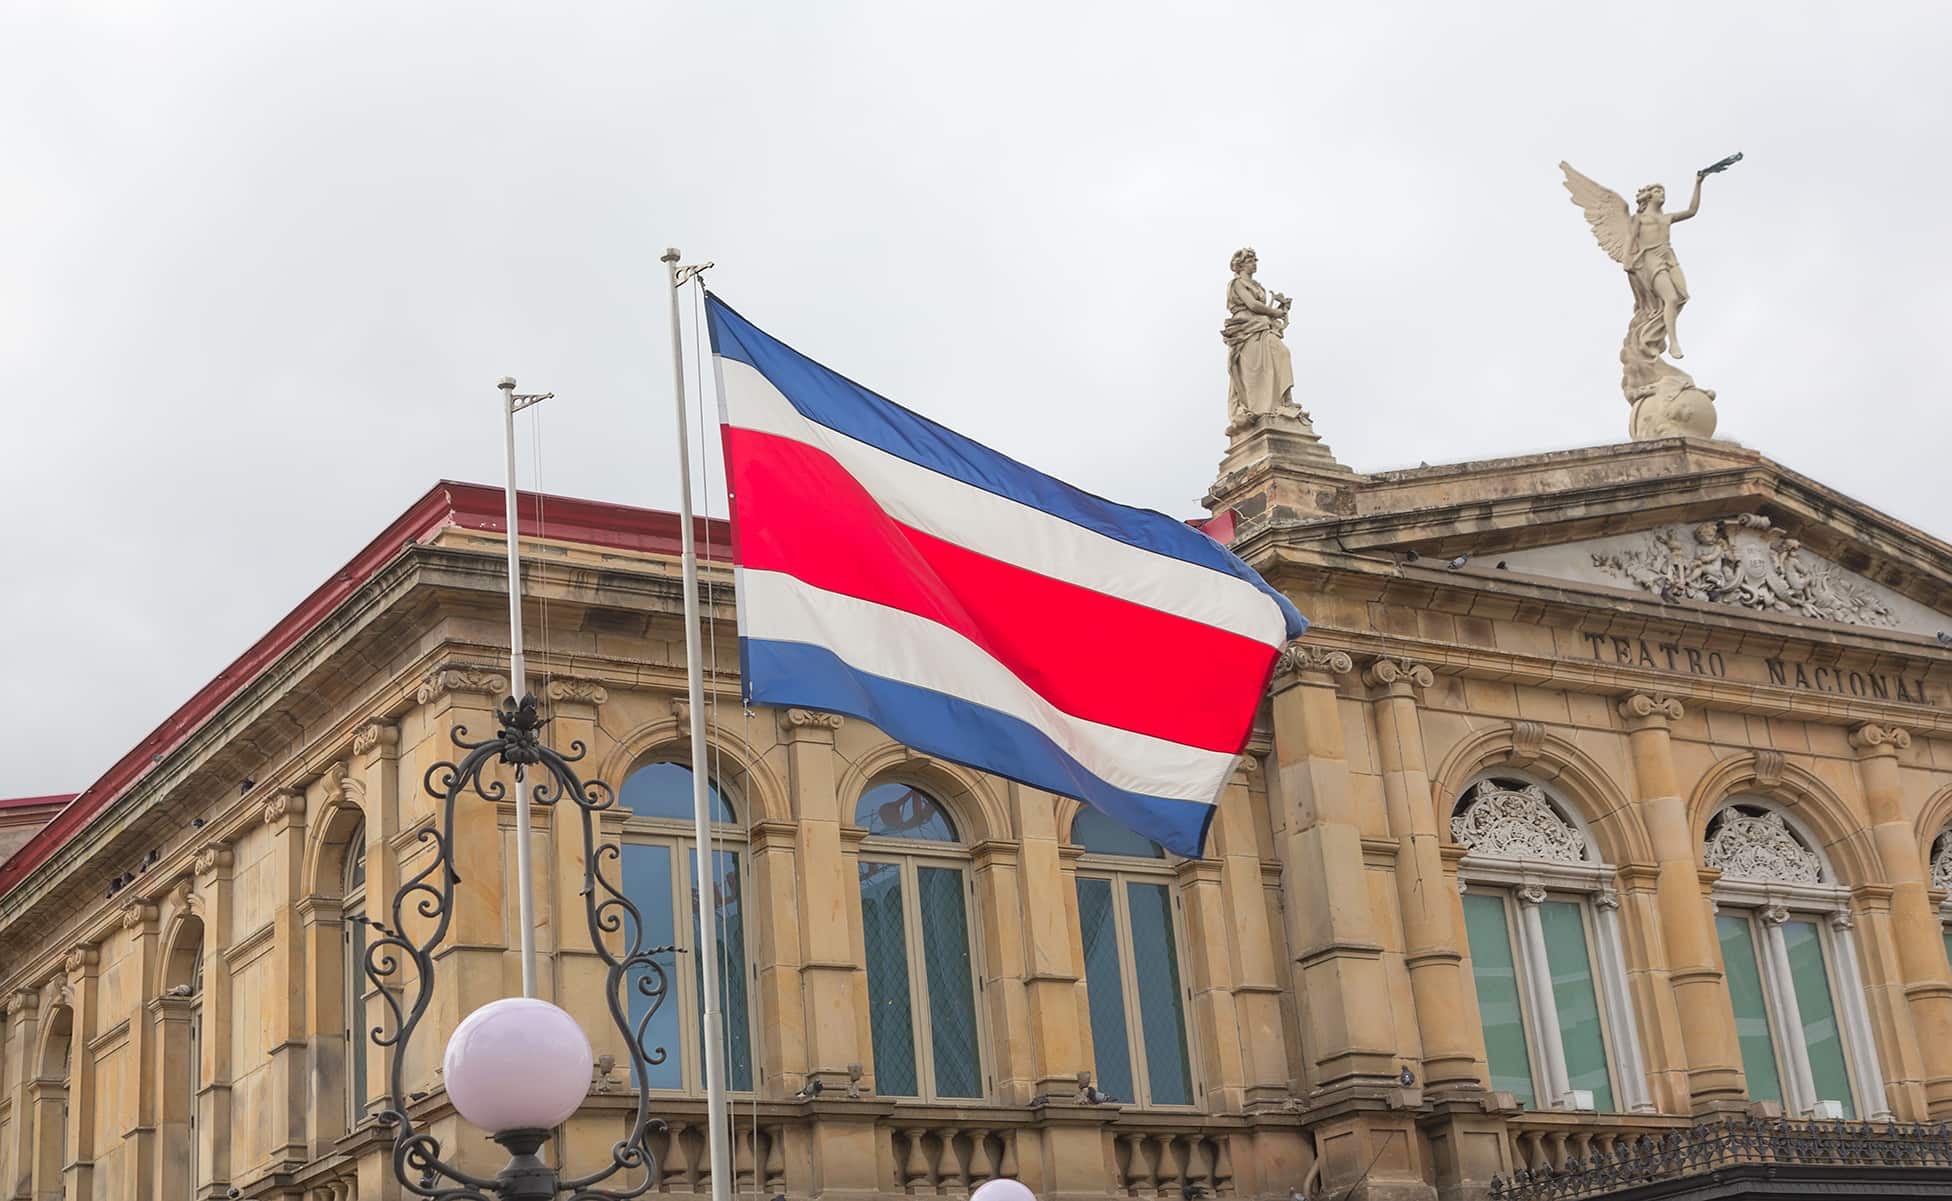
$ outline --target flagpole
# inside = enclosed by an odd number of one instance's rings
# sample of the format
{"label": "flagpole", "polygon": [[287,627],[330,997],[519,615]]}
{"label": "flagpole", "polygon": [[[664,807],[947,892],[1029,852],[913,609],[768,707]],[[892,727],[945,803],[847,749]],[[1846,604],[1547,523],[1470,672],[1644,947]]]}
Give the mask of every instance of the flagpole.
{"label": "flagpole", "polygon": [[713,911],[697,913],[698,946],[696,951],[704,1001],[703,1055],[706,1079],[712,1201],[728,1201],[731,1177],[729,1141],[725,1123],[725,1083],[721,1052],[723,1029],[717,955],[715,866],[710,859],[711,837],[708,764],[705,736],[706,702],[703,692],[699,581],[689,470],[689,442],[678,290],[679,250],[669,247],[660,260],[667,264],[680,490],[681,542],[696,864],[699,904]]}
{"label": "flagpole", "polygon": [[[506,469],[505,514],[507,541],[511,694],[518,702],[527,695],[527,676],[522,630],[517,485],[514,416],[518,411],[550,397],[552,393],[519,395],[514,392],[516,380],[505,376],[496,385],[503,394],[505,462]],[[532,998],[537,995],[537,980],[531,849],[532,834],[530,804],[531,784],[519,780],[515,789],[518,908],[522,996]]]}

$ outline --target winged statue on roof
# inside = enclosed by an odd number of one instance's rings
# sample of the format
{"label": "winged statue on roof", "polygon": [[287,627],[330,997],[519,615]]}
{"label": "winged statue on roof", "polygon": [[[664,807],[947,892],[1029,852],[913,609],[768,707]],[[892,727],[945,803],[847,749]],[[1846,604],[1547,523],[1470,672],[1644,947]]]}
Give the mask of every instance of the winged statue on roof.
{"label": "winged statue on roof", "polygon": [[1699,211],[1703,180],[1742,159],[1739,152],[1697,172],[1688,208],[1674,213],[1665,210],[1666,192],[1659,183],[1638,190],[1632,211],[1621,196],[1561,161],[1565,187],[1584,214],[1602,250],[1625,269],[1635,306],[1621,351],[1623,391],[1633,408],[1629,432],[1636,439],[1683,436],[1710,437],[1715,427],[1714,392],[1697,387],[1692,377],[1662,356],[1684,358],[1678,336],[1678,320],[1689,299],[1688,285],[1671,243],[1672,224],[1693,218]]}

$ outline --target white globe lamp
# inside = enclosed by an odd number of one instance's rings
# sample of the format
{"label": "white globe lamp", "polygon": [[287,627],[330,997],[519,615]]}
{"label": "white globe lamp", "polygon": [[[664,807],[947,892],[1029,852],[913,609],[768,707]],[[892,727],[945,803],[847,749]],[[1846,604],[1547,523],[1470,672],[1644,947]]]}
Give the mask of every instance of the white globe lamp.
{"label": "white globe lamp", "polygon": [[470,1013],[456,1028],[444,1053],[443,1070],[449,1098],[464,1119],[492,1134],[515,1130],[547,1131],[559,1125],[575,1112],[588,1092],[592,1080],[593,1054],[589,1040],[573,1017],[559,1007],[541,999],[515,997],[494,1001]]}
{"label": "white globe lamp", "polygon": [[1006,1178],[994,1178],[977,1187],[971,1194],[971,1201],[1035,1201],[1033,1192],[1018,1180]]}

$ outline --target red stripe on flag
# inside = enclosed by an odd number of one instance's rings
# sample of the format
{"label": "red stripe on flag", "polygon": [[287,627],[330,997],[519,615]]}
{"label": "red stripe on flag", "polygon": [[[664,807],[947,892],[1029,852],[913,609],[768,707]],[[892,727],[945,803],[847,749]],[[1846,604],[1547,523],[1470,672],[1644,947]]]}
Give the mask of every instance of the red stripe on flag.
{"label": "red stripe on flag", "polygon": [[728,426],[724,431],[730,468],[737,558],[741,567],[785,573],[815,587],[899,609],[939,623],[969,638],[1059,710],[1083,719],[1202,749],[1232,753],[1244,745],[1276,649],[1254,639],[1033,572],[943,540],[889,518],[866,489],[826,452],[789,438]]}

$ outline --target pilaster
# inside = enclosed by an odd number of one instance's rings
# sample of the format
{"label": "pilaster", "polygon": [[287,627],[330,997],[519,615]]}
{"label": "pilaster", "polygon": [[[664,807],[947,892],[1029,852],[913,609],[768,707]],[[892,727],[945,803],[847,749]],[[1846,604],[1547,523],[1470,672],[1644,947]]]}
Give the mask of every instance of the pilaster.
{"label": "pilaster", "polygon": [[203,1029],[200,1047],[197,1136],[199,1198],[224,1198],[231,1178],[232,1063],[234,998],[226,950],[234,939],[233,914],[235,903],[234,852],[224,843],[211,843],[195,855],[196,892],[201,902],[205,925],[203,945]]}
{"label": "pilaster", "polygon": [[66,1197],[84,1198],[93,1197],[93,1165],[100,1133],[97,1129],[97,1078],[93,1045],[98,1031],[100,953],[98,945],[86,943],[75,946],[66,956],[64,966],[73,1015],[68,1094],[68,1134],[63,1174]]}
{"label": "pilaster", "polygon": [[130,1201],[151,1201],[155,1194],[160,1122],[156,1046],[162,1030],[151,1021],[143,993],[147,982],[159,978],[159,907],[153,902],[138,900],[123,906],[120,923],[126,943],[124,968],[138,983],[130,992],[128,1012],[129,1044],[127,1052],[133,1065],[132,1082],[136,1094],[123,1109],[133,1109],[134,1122],[127,1128],[106,1133],[123,1141],[128,1161],[122,1172],[131,1190]]}
{"label": "pilaster", "polygon": [[1657,862],[1656,890],[1662,938],[1669,964],[1669,979],[1681,1024],[1691,1108],[1696,1112],[1746,1107],[1746,1085],[1742,1074],[1732,1006],[1725,987],[1716,932],[1697,866],[1697,849],[1677,783],[1670,737],[1670,723],[1684,715],[1679,699],[1635,693],[1622,700],[1617,708],[1629,732],[1636,802],[1642,810]]}
{"label": "pilaster", "polygon": [[1423,1047],[1424,1083],[1434,1093],[1481,1090],[1474,1031],[1462,981],[1463,953],[1454,919],[1456,884],[1446,877],[1425,757],[1417,692],[1434,684],[1434,673],[1424,664],[1379,658],[1364,671],[1363,680],[1371,688],[1385,803],[1397,847],[1394,876],[1405,938],[1405,955]]}
{"label": "pilaster", "polygon": [[1025,1013],[1032,1064],[1030,1087],[1033,1097],[1073,1098],[1078,1091],[1078,1073],[1092,1068],[1080,982],[1082,975],[1077,953],[1075,872],[1068,873],[1056,825],[1057,807],[1049,795],[1020,785],[1011,788],[1021,839],[1018,868],[1019,912],[1013,917],[1023,931]]}
{"label": "pilaster", "polygon": [[983,941],[981,968],[984,985],[976,1000],[987,1012],[994,1080],[993,1097],[1004,1104],[1025,1105],[1032,1099],[1038,1072],[1037,1053],[1031,1045],[1024,981],[1027,959],[1025,928],[1019,917],[1024,903],[1019,880],[1019,853],[1015,842],[989,839],[972,847],[972,891],[977,912],[978,937]]}
{"label": "pilaster", "polygon": [[1387,1006],[1377,1002],[1389,994],[1382,961],[1383,950],[1369,898],[1361,835],[1353,809],[1337,679],[1354,670],[1350,656],[1339,651],[1293,643],[1281,656],[1273,681],[1270,802],[1277,814],[1277,844],[1290,903],[1285,912],[1290,960],[1289,971],[1308,1057],[1299,1084],[1317,1094],[1354,1088],[1382,1093],[1395,1084],[1399,1035]]}
{"label": "pilaster", "polygon": [[[1952,1115],[1952,968],[1944,954],[1940,922],[1929,897],[1925,869],[1905,806],[1899,767],[1899,752],[1911,745],[1911,732],[1899,727],[1864,723],[1850,731],[1849,740],[1857,755],[1857,773],[1872,827],[1871,834],[1886,880],[1892,889],[1889,919],[1900,977],[1901,1000],[1885,1007],[1903,1022],[1913,1055],[1888,1057],[1895,1060],[1911,1058],[1922,1072],[1922,1081],[1909,1080],[1901,1069],[1890,1083],[1900,1088],[1922,1087],[1924,1105],[1933,1120]],[[1872,979],[1871,989],[1879,989],[1879,981]]]}
{"label": "pilaster", "polygon": [[1219,810],[1212,828],[1210,853],[1220,865],[1218,896],[1230,960],[1233,1021],[1229,1031],[1240,1045],[1243,1069],[1239,1082],[1241,1106],[1278,1105],[1288,1097],[1292,1073],[1281,1006],[1281,965],[1265,883],[1264,851],[1249,782],[1260,761],[1253,747],[1238,762],[1219,799]]}
{"label": "pilaster", "polygon": [[12,1121],[6,1131],[5,1174],[0,1176],[0,1197],[13,1201],[33,1196],[36,1161],[36,1120],[39,1112],[41,1064],[34,1060],[39,1044],[40,995],[36,990],[22,988],[7,997],[5,1004],[6,1074],[0,1085],[12,1101]]}

